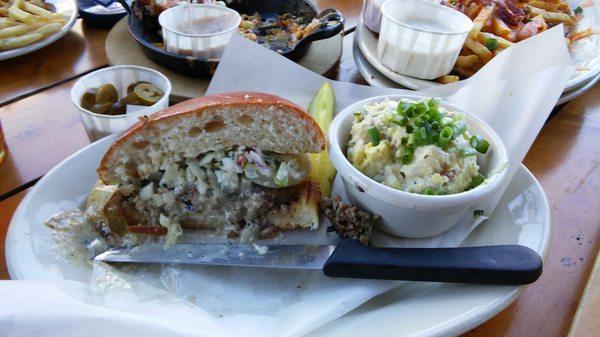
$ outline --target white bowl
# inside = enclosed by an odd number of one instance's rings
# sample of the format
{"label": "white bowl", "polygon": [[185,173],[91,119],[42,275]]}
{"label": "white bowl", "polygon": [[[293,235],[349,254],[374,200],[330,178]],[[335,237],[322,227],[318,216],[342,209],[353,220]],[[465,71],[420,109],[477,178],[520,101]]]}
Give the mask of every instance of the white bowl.
{"label": "white bowl", "polygon": [[387,0],[381,7],[382,18],[378,43],[378,56],[383,64],[394,71],[404,75],[425,79],[433,79],[449,73],[454,65],[468,33],[473,28],[473,22],[465,15],[449,7],[427,0]]}
{"label": "white bowl", "polygon": [[[105,68],[95,71],[80,78],[74,85],[71,90],[71,96],[72,102],[77,108],[89,139],[93,142],[114,133],[118,133],[125,130],[136,122],[141,116],[150,115],[167,107],[172,86],[169,80],[162,74],[155,70],[143,67],[130,65],[122,65]],[[121,115],[110,115],[98,114],[83,108],[80,104],[82,95],[89,89],[98,87],[103,84],[109,83],[115,85],[120,99],[127,95],[126,90],[128,85],[138,81],[144,81],[149,82],[163,91],[164,95],[160,100],[153,105],[136,110],[132,112]]]}
{"label": "white bowl", "polygon": [[361,208],[381,216],[383,220],[379,226],[380,230],[393,235],[411,238],[421,238],[434,236],[443,233],[455,225],[468,212],[473,212],[473,207],[488,200],[498,192],[506,176],[507,153],[504,144],[494,130],[479,118],[462,109],[442,101],[439,106],[451,111],[458,111],[464,113],[469,131],[482,135],[490,144],[490,150],[485,156],[485,160],[479,163],[487,178],[486,182],[473,189],[456,194],[431,196],[406,192],[389,187],[373,180],[354,167],[346,157],[347,143],[350,138],[350,131],[354,118],[353,113],[364,106],[385,100],[387,98],[397,100],[404,98],[418,100],[429,97],[413,95],[384,95],[363,100],[350,105],[335,116],[329,130],[329,153],[333,163],[342,178],[346,191],[351,202]]}
{"label": "white bowl", "polygon": [[[179,54],[192,56],[204,59],[219,59],[232,36],[237,30],[241,21],[241,17],[236,11],[221,5],[194,4],[192,5],[180,5],[172,7],[164,11],[159,15],[158,20],[162,28],[162,35],[165,47],[167,51]],[[206,33],[188,33],[182,32],[182,26],[190,20],[197,23],[200,20],[212,20],[213,24],[218,22],[221,26],[217,31]]]}

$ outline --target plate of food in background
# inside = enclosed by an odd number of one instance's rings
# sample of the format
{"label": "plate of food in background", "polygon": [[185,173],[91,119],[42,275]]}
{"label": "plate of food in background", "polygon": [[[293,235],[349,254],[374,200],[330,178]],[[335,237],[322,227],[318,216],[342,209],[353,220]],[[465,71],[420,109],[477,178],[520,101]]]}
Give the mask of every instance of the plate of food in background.
{"label": "plate of food in background", "polygon": [[[226,41],[219,46],[201,47],[212,44],[217,38],[214,36],[231,31],[217,25],[208,25],[209,21],[217,22],[235,21],[233,20],[214,20],[213,14],[202,14],[203,9],[222,7],[222,4],[216,4],[212,1],[198,1],[193,4],[189,13],[187,8],[174,8],[188,6],[175,1],[134,0],[129,7],[123,1],[119,0],[129,12],[128,21],[129,31],[141,47],[144,53],[153,61],[168,68],[187,75],[198,77],[209,77],[214,73]],[[335,9],[327,9],[320,12],[308,0],[281,1],[237,0],[226,3],[226,7],[239,13],[239,22],[235,31],[248,38],[295,61],[303,57],[307,52],[311,42],[335,36],[343,30],[344,16]],[[175,23],[174,27],[163,27],[159,21],[159,16],[166,17],[169,13],[177,10],[182,12],[174,17],[183,17],[182,21]],[[178,40],[193,38],[187,47],[175,47],[167,43],[164,38],[172,33],[180,36]],[[222,28],[222,33],[210,28],[199,29],[202,25]],[[209,43],[209,35],[213,42]],[[163,24],[169,21],[163,19]],[[223,11],[223,15],[229,15]]]}
{"label": "plate of food in background", "polygon": [[[355,38],[360,51],[368,63],[387,78],[405,87],[416,90],[469,78],[495,56],[512,45],[560,24],[565,26],[565,37],[571,55],[576,66],[576,70],[564,91],[572,91],[580,87],[586,87],[600,71],[600,39],[595,33],[600,26],[599,5],[590,0],[578,1],[568,1],[552,0],[548,1],[532,0],[521,2],[510,0],[502,1],[452,0],[441,3],[464,14],[473,21],[473,27],[468,35],[458,58],[451,72],[434,80],[428,80],[407,76],[394,71],[383,64],[378,56],[378,26],[364,21],[357,26]],[[365,8],[366,12],[373,13],[372,9]],[[367,1],[367,3],[375,3],[378,1]]]}
{"label": "plate of food in background", "polygon": [[44,47],[54,42],[66,34],[73,26],[77,17],[77,11],[74,0],[0,0],[0,60],[7,59],[26,54]]}

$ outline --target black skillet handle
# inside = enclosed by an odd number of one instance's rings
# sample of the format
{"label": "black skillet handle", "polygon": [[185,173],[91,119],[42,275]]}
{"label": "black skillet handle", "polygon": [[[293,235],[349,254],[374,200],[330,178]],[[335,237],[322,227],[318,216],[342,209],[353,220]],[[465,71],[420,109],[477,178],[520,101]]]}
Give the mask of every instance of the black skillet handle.
{"label": "black skillet handle", "polygon": [[309,41],[314,41],[329,38],[334,36],[341,32],[344,28],[344,24],[345,20],[343,15],[337,10],[332,8],[330,8],[322,11],[317,14],[316,19],[323,23],[320,28],[315,31],[304,38],[304,40]]}
{"label": "black skillet handle", "polygon": [[533,250],[525,246],[513,245],[450,248],[383,248],[365,247],[359,241],[346,239],[340,242],[326,263],[323,268],[325,275],[334,277],[443,282],[513,285],[529,284],[537,280],[542,271],[542,262],[540,256]]}

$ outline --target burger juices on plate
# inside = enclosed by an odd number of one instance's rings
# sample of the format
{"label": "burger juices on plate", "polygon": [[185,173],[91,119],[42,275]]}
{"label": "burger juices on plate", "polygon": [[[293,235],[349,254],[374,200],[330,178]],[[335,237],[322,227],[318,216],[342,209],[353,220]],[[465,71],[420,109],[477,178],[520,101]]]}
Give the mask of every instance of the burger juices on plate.
{"label": "burger juices on plate", "polygon": [[167,241],[172,244],[181,233],[181,228],[200,229],[212,229],[219,233],[245,241],[274,236],[278,231],[300,228],[316,229],[318,225],[318,204],[320,193],[318,185],[309,180],[310,162],[307,153],[317,153],[325,150],[324,136],[317,123],[298,106],[280,97],[259,93],[240,92],[208,96],[183,102],[142,120],[133,126],[112,145],[103,157],[98,171],[101,181],[88,198],[88,208],[97,211],[106,221],[96,223],[96,227],[106,236],[122,236],[128,233],[168,234]]}

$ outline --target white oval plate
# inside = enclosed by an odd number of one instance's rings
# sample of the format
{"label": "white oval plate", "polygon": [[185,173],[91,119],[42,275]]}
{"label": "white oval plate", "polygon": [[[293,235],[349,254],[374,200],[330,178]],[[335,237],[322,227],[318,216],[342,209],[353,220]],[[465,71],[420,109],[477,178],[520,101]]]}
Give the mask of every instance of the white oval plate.
{"label": "white oval plate", "polygon": [[77,8],[75,4],[75,0],[46,0],[46,2],[55,6],[57,13],[60,13],[67,17],[67,21],[61,30],[45,39],[29,45],[19,48],[0,52],[0,60],[3,60],[23,55],[42,48],[56,41],[68,33],[75,23],[78,16]]}
{"label": "white oval plate", "polygon": [[[414,282],[373,299],[350,313],[314,331],[310,336],[397,336],[454,335],[475,327],[496,314],[511,303],[525,287],[427,283]],[[71,279],[86,282],[92,268],[85,264],[76,265],[61,261],[52,250],[44,250],[47,245],[35,244],[50,238],[50,230],[44,225],[44,221],[59,210],[76,208],[84,199],[97,178],[95,170],[101,157],[116,136],[111,136],[90,145],[74,154],[58,165],[40,180],[22,201],[12,218],[6,241],[6,261],[11,278],[25,280],[48,280]],[[525,167],[521,166],[499,204],[493,217],[485,222],[467,237],[466,245],[517,244],[528,246],[545,258],[548,252],[550,239],[550,212],[546,197],[540,185]]]}
{"label": "white oval plate", "polygon": [[[358,41],[355,35],[353,42],[353,58],[358,69],[369,85],[380,87],[399,88],[401,89],[408,88],[393,81],[374,68],[374,66],[370,64],[363,54],[358,45]],[[593,87],[600,79],[600,71],[595,76],[568,91],[566,90],[563,92],[556,105],[561,105],[581,95]],[[428,86],[431,83],[427,83]]]}
{"label": "white oval plate", "polygon": [[[600,37],[597,32],[600,27],[600,2],[589,2],[594,4],[590,7],[583,8],[583,17],[579,24],[579,29],[592,28],[595,34],[575,42],[571,47],[571,55],[576,66],[576,71],[566,86],[565,91],[571,91],[593,77],[600,73]],[[400,74],[391,70],[380,62],[377,53],[377,35],[371,31],[360,22],[356,25],[355,38],[358,42],[359,47],[367,61],[382,74],[393,81],[407,88],[414,90],[418,90],[434,86],[441,85],[434,81],[424,80]],[[566,1],[574,3],[574,7],[580,1]]]}

